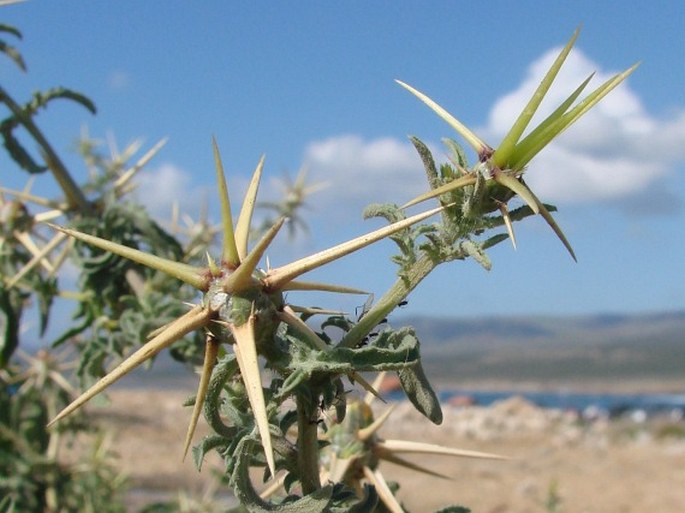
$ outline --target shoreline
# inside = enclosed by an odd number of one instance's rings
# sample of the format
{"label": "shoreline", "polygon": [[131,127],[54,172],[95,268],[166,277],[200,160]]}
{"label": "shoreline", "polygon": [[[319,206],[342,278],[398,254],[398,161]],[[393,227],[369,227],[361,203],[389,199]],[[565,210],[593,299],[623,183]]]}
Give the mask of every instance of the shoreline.
{"label": "shoreline", "polygon": [[685,380],[681,379],[638,378],[620,379],[604,379],[598,378],[588,380],[530,381],[516,381],[489,379],[460,381],[435,379],[432,382],[436,391],[452,390],[466,393],[471,392],[501,392],[524,393],[537,393],[541,392],[556,393],[618,394],[685,394]]}
{"label": "shoreline", "polygon": [[[562,378],[555,380],[514,380],[491,378],[457,380],[430,374],[430,369],[426,369],[427,376],[436,392],[448,391],[469,392],[556,393],[619,394],[633,395],[650,394],[685,394],[685,378],[663,377],[656,376],[630,377],[614,376],[610,378],[599,377],[587,378]],[[116,383],[112,386],[112,390],[150,390],[187,391],[190,395],[196,391],[198,375],[190,372],[170,373],[156,373],[154,369],[133,373],[129,378]]]}

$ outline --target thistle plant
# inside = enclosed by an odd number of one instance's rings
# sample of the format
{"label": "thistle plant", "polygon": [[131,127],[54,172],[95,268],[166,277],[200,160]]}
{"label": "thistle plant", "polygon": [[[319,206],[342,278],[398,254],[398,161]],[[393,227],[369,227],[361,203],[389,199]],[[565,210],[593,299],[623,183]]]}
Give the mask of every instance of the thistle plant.
{"label": "thistle plant", "polygon": [[[67,415],[130,371],[187,334],[200,329],[206,329],[206,348],[200,383],[184,451],[188,449],[201,410],[211,374],[223,342],[232,345],[263,447],[270,474],[275,475],[276,466],[258,360],[258,347],[270,365],[286,379],[295,376],[301,381],[300,371],[288,350],[277,343],[279,324],[284,323],[303,333],[301,341],[318,351],[326,352],[328,346],[299,319],[292,308],[284,302],[283,292],[291,290],[317,290],[344,293],[362,293],[359,289],[329,284],[297,281],[298,276],[360,249],[437,213],[439,208],[411,217],[347,242],[278,268],[263,270],[257,267],[269,245],[285,222],[282,217],[268,230],[252,249],[248,251],[250,226],[263,166],[258,166],[251,181],[237,221],[234,228],[229,197],[219,152],[215,142],[214,149],[218,187],[221,203],[223,234],[223,247],[219,264],[207,254],[207,266],[200,268],[169,260],[73,230],[60,229],[65,233],[85,242],[170,275],[204,292],[202,303],[193,307],[185,314],[163,328],[145,345],[88,390],[55,418],[53,423]],[[351,368],[348,373],[354,380],[370,388],[359,374],[362,369]],[[293,389],[297,384],[288,384],[288,388]]]}
{"label": "thistle plant", "polygon": [[[392,513],[402,513],[404,510],[392,491],[390,485],[379,468],[382,461],[387,461],[421,473],[444,479],[449,477],[406,459],[402,455],[409,454],[447,456],[463,458],[502,459],[499,455],[475,451],[463,450],[417,441],[382,439],[378,431],[390,417],[395,405],[389,407],[375,420],[371,404],[376,398],[373,394],[367,393],[365,399],[349,402],[345,418],[333,424],[323,437],[329,442],[322,456],[322,481],[342,482],[361,493],[365,482],[371,483],[375,488],[384,507]],[[386,372],[381,372],[373,385],[378,387],[384,378]]]}
{"label": "thistle plant", "polygon": [[[43,350],[33,356],[20,352],[20,362],[0,370],[0,496],[7,502],[0,508],[1,512],[40,511],[96,511],[119,513],[124,512],[123,497],[125,478],[114,466],[114,455],[103,432],[94,433],[85,415],[76,416],[58,430],[46,429],[46,422],[68,403],[75,390],[63,375],[70,365],[64,354],[55,354]],[[64,456],[68,449],[67,443],[73,442],[74,433],[93,433],[87,455],[78,461],[68,462]]]}
{"label": "thistle plant", "polygon": [[[412,327],[390,328],[386,319],[439,264],[472,258],[488,270],[492,265],[486,250],[509,238],[516,247],[513,223],[539,213],[575,259],[573,248],[550,214],[556,209],[541,202],[522,179],[531,159],[628,76],[635,66],[607,81],[576,104],[590,77],[536,128],[525,131],[578,36],[575,32],[498,148],[492,148],[429,97],[403,82],[398,82],[440,115],[477,153],[477,162],[471,165],[458,142],[446,140],[450,161],[439,166],[425,143],[415,137],[411,138],[425,169],[430,190],[404,204],[369,205],[364,216],[385,218],[387,226],[273,269],[263,258],[289,217],[295,217],[308,191],[301,174],[291,188],[292,196],[273,210],[280,214],[253,244],[250,235],[264,164],[262,157],[255,170],[235,221],[217,142],[213,148],[221,217],[219,255],[207,251],[201,266],[194,259],[206,243],[194,241],[190,252],[151,219],[122,206],[124,175],[114,173],[95,183],[93,191],[76,185],[49,154],[44,160],[64,192],[66,200],[58,205],[66,226],[49,225],[57,231],[53,240],[71,238],[84,270],[85,295],[79,299],[83,324],[67,333],[58,342],[95,333],[98,340],[106,339],[85,361],[102,368],[109,347],[122,354],[135,345],[126,339],[144,339],[139,347],[54,416],[49,425],[55,430],[91,398],[166,348],[185,344],[194,355],[201,350],[199,382],[179,456],[188,453],[201,414],[213,432],[193,448],[194,463],[200,468],[207,453],[216,450],[224,460],[227,480],[241,505],[236,511],[267,512],[344,512],[405,511],[379,469],[380,459],[430,472],[398,455],[402,451],[470,457],[496,457],[417,442],[383,440],[378,433],[392,409],[374,420],[368,403],[380,396],[368,375],[395,371],[410,403],[434,424],[442,423],[442,408],[421,364],[419,336]],[[324,308],[306,308],[290,302],[294,292],[321,291],[336,294],[369,294],[355,285],[305,281],[302,276],[387,237],[400,248],[392,260],[398,267],[396,283],[356,317]],[[267,491],[257,492],[250,468],[263,468],[264,481],[272,481]],[[434,197],[438,207],[408,216],[407,209]],[[25,118],[5,99],[13,115],[8,132],[21,125],[30,130]],[[53,262],[37,255],[28,272],[37,273]],[[352,389],[363,388],[367,399],[354,402]],[[525,205],[510,210],[510,201],[518,196]],[[22,210],[14,209],[11,219],[20,225]],[[28,190],[15,197],[29,200]],[[456,506],[443,511],[464,511]]]}
{"label": "thistle plant", "polygon": [[[125,199],[134,186],[132,179],[163,145],[162,141],[130,166],[129,161],[140,148],[138,142],[128,146],[120,153],[113,146],[109,156],[100,153],[99,144],[84,134],[77,146],[89,170],[86,182],[79,183],[40,128],[36,115],[60,99],[78,103],[94,113],[96,107],[87,97],[71,89],[56,88],[34,93],[25,103],[0,86],[0,136],[11,160],[30,177],[21,191],[0,186],[0,403],[0,511],[7,513],[18,511],[123,511],[124,480],[113,466],[115,458],[108,448],[106,435],[100,435],[90,417],[80,415],[54,429],[46,429],[47,421],[68,403],[74,392],[66,377],[77,365],[82,382],[99,373],[105,361],[131,348],[143,330],[147,331],[176,309],[180,309],[178,287],[174,286],[175,297],[163,302],[164,283],[140,269],[79,248],[69,237],[45,227],[44,221],[57,221],[97,231],[112,239],[154,247],[156,251],[180,254],[180,244],[161,230],[148,214]],[[78,361],[63,362],[64,352],[42,350],[33,357],[20,351],[22,345],[39,342],[25,339],[34,334],[27,330],[32,305],[39,316],[38,333],[45,336],[55,301],[75,298],[80,306],[75,321],[63,335],[54,340],[54,345],[66,343],[78,349]],[[28,69],[19,50],[7,42],[7,38],[22,39],[19,29],[0,23],[0,51],[24,73]],[[82,271],[81,292],[64,290],[58,278],[64,262],[71,261]],[[95,436],[92,453],[76,462],[65,456],[67,444],[73,444],[77,436],[80,444]],[[56,198],[40,197],[31,191],[36,180],[52,178],[59,192]]]}

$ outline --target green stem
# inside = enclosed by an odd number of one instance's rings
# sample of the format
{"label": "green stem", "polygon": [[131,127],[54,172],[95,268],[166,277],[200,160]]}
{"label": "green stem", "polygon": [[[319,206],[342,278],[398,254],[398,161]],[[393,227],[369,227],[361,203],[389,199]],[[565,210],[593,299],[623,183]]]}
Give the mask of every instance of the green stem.
{"label": "green stem", "polygon": [[73,179],[55,151],[53,149],[38,127],[34,123],[30,116],[27,116],[19,105],[6,92],[1,86],[0,88],[0,100],[7,105],[17,119],[24,127],[38,144],[42,151],[43,157],[56,180],[66,196],[67,202],[70,207],[75,207],[82,212],[87,212],[90,208],[88,201],[79,187]]}
{"label": "green stem", "polygon": [[300,471],[301,479],[302,491],[305,496],[321,488],[319,472],[318,426],[315,416],[316,412],[312,410],[312,405],[317,403],[313,398],[299,394],[296,398],[297,405],[298,425],[298,437],[297,441],[298,455],[298,466]]}
{"label": "green stem", "polygon": [[358,344],[409,295],[427,275],[442,262],[425,255],[414,264],[409,272],[403,277],[398,279],[393,285],[383,296],[358,322],[343,338],[338,345],[342,347],[354,347]]}
{"label": "green stem", "polygon": [[[57,473],[53,470],[46,473],[45,478],[46,478],[45,501],[47,513],[58,513],[59,507],[57,489]],[[49,440],[45,455],[48,462],[56,466],[58,459],[58,453],[61,442],[61,435],[59,430],[55,430],[53,433],[49,434]],[[47,403],[47,410],[48,418],[54,418],[58,411],[54,400]]]}

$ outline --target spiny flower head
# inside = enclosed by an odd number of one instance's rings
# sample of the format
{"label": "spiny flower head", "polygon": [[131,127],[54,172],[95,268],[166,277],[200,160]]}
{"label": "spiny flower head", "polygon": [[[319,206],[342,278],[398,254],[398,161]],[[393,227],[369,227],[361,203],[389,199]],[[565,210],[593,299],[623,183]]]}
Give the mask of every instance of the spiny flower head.
{"label": "spiny flower head", "polygon": [[523,137],[525,131],[571,50],[579,34],[578,28],[543,78],[538,87],[496,150],[490,146],[443,108],[423,93],[403,82],[397,82],[420,99],[457,131],[478,154],[478,162],[471,170],[462,170],[462,175],[447,183],[415,198],[404,206],[407,207],[456,189],[475,184],[480,180],[485,180],[487,189],[482,201],[481,210],[487,212],[500,209],[510,237],[515,246],[514,235],[506,204],[514,195],[518,195],[534,213],[542,215],[575,260],[575,255],[568,241],[548,210],[523,181],[522,176],[528,163],[550,142],[574,123],[635,70],[638,63],[611,78],[574,106],[576,100],[590,81],[592,74],[539,125]]}
{"label": "spiny flower head", "polygon": [[[371,406],[374,396],[367,394],[366,399],[349,403],[345,417],[342,422],[332,425],[326,434],[326,438],[329,442],[324,463],[325,470],[323,478],[336,482],[344,482],[354,488],[361,494],[363,482],[369,482],[374,485],[388,511],[400,513],[404,511],[393,494],[379,467],[380,461],[387,461],[416,471],[443,478],[447,477],[404,458],[401,454],[437,455],[459,457],[494,459],[504,459],[494,454],[452,448],[429,443],[400,440],[384,439],[377,433],[393,412],[393,407],[388,408],[381,416],[375,419]],[[381,373],[374,384],[376,388],[383,379],[385,373]]]}

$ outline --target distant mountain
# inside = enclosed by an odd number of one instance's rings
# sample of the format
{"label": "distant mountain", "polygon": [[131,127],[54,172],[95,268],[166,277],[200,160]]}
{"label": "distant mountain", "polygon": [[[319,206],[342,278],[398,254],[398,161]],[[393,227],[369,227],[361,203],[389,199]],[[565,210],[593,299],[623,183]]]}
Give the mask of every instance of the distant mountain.
{"label": "distant mountain", "polygon": [[522,380],[643,379],[682,379],[685,384],[685,310],[665,313],[634,315],[599,315],[568,317],[502,317],[461,319],[437,318],[419,316],[405,317],[393,321],[394,326],[410,325],[414,327],[420,340],[425,368],[435,377],[446,380]]}
{"label": "distant mountain", "polygon": [[[419,338],[425,368],[431,382],[454,383],[481,383],[488,382],[511,383],[533,382],[541,384],[575,383],[587,381],[598,381],[619,383],[623,380],[657,381],[661,380],[676,381],[685,389],[685,311],[638,315],[599,315],[568,317],[524,316],[518,317],[442,318],[419,316],[406,316],[390,319],[392,327],[413,326]],[[176,362],[165,351],[159,354],[151,371],[140,370],[120,383],[121,387],[146,385],[153,386],[194,388],[197,378],[193,372]]]}

